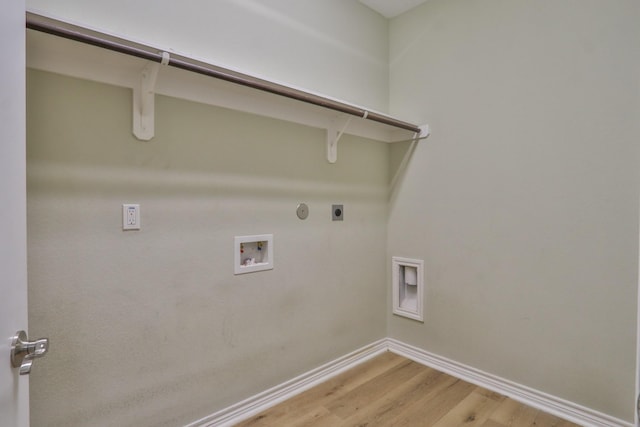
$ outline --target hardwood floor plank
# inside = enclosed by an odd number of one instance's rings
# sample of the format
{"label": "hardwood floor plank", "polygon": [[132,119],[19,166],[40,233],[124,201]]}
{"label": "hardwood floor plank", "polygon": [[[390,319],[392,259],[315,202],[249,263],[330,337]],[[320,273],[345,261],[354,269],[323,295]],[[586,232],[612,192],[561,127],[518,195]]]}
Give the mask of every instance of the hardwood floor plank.
{"label": "hardwood floor plank", "polygon": [[479,393],[484,396],[497,401],[501,402],[505,400],[506,398],[505,396],[495,392],[479,387],[475,392]]}
{"label": "hardwood floor plank", "polygon": [[[323,407],[319,407],[297,420],[288,424],[293,427],[333,427],[341,424],[342,420]],[[275,427],[276,423],[272,426]],[[282,424],[278,424],[280,427]]]}
{"label": "hardwood floor plank", "polygon": [[426,396],[408,407],[400,416],[393,420],[391,425],[400,427],[407,426],[411,427],[421,425],[425,427],[432,426],[476,388],[474,385],[455,379],[454,382],[437,394]]}
{"label": "hardwood floor plank", "polygon": [[347,371],[336,376],[321,384],[269,409],[263,413],[251,418],[245,422],[235,425],[240,427],[258,426],[258,424],[249,424],[253,419],[259,417],[262,423],[261,427],[265,425],[282,426],[292,425],[295,419],[303,416],[308,412],[319,406],[319,402],[322,403],[331,398],[338,398],[344,394],[397,366],[407,362],[406,359],[390,352],[385,352],[379,356],[363,363]]}
{"label": "hardwood floor plank", "polygon": [[500,394],[481,388],[394,354],[387,352],[261,413],[235,426],[246,427],[454,427],[578,427],[577,425],[521,404]]}
{"label": "hardwood floor plank", "polygon": [[482,394],[482,389],[477,388],[437,422],[432,426],[437,427],[466,426],[471,427],[481,426],[488,420],[490,416],[502,402]]}
{"label": "hardwood floor plank", "polygon": [[506,399],[493,413],[490,418],[495,421],[507,427],[515,426],[530,426],[534,422],[538,412],[536,409],[522,405],[518,402],[511,399]]}
{"label": "hardwood floor plank", "polygon": [[344,420],[346,425],[386,426],[391,425],[391,421],[404,412],[413,403],[423,398],[426,394],[437,393],[451,385],[455,380],[448,376],[437,371],[429,369],[396,388],[391,392],[385,394],[380,400],[373,402],[361,411]]}
{"label": "hardwood floor plank", "polygon": [[568,421],[562,419],[553,415],[539,411],[534,421],[533,426],[556,427],[568,427],[574,425]]}
{"label": "hardwood floor plank", "polygon": [[481,427],[508,427],[496,421],[491,419],[489,419],[483,423]]}
{"label": "hardwood floor plank", "polygon": [[409,380],[424,371],[424,367],[412,361],[407,360],[406,362],[395,367],[363,384],[340,397],[334,399],[326,405],[327,409],[342,419],[347,418],[373,402],[381,398],[386,394],[392,392],[394,388]]}

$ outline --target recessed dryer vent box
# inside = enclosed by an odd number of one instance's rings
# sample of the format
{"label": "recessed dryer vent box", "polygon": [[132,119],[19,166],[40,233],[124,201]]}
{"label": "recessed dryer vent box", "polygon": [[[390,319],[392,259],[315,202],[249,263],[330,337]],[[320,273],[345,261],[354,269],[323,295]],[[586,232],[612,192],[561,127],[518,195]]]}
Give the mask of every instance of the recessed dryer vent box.
{"label": "recessed dryer vent box", "polygon": [[419,260],[397,257],[392,257],[392,271],[393,313],[402,316],[423,322],[423,290],[424,284],[423,261]]}
{"label": "recessed dryer vent box", "polygon": [[234,271],[235,275],[273,269],[274,250],[272,233],[264,235],[242,236],[236,236],[235,241],[234,250],[235,254],[234,259]]}

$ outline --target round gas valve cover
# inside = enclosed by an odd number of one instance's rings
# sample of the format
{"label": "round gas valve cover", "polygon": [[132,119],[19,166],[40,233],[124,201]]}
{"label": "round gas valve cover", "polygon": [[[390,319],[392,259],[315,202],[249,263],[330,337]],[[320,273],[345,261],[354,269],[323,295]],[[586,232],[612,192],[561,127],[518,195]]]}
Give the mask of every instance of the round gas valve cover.
{"label": "round gas valve cover", "polygon": [[309,209],[307,205],[304,203],[300,203],[297,207],[296,213],[299,219],[303,220],[307,218],[309,213]]}

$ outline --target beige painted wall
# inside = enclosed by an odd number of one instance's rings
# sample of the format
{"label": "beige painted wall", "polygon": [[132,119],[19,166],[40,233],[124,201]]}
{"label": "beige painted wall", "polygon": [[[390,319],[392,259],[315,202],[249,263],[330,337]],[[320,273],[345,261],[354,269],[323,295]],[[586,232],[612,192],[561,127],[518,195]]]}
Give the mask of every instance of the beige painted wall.
{"label": "beige painted wall", "polygon": [[[50,336],[51,352],[31,373],[32,426],[182,426],[386,336],[384,264],[386,241],[388,145],[345,135],[341,141],[339,162],[332,166],[325,161],[325,131],[161,96],[156,100],[156,137],[148,143],[135,140],[131,134],[131,94],[129,90],[38,71],[28,72],[28,227],[30,335]],[[272,271],[233,276],[233,236],[273,232],[275,240],[275,267]],[[142,230],[123,233],[121,229],[121,203],[141,203]],[[345,222],[331,222],[330,205],[337,202],[345,205]],[[295,216],[296,205],[304,200],[310,207],[309,219],[302,221]]]}
{"label": "beige painted wall", "polygon": [[[325,163],[324,131],[158,96],[156,140],[141,144],[130,135],[130,91],[39,72],[30,72],[28,110],[30,335],[50,335],[53,351],[32,372],[33,425],[70,425],[182,425],[387,335],[498,375],[627,420],[633,419],[638,251],[638,136],[640,58],[637,53],[639,7],[636,1],[507,1],[431,0],[423,6],[390,22],[390,112],[433,127],[431,139],[421,142],[387,203],[387,186],[408,145],[388,146],[347,136],[341,140],[338,165]],[[290,1],[217,2],[203,13],[169,4],[154,10],[160,20],[144,19],[145,5],[92,4],[31,0],[28,7],[130,36],[382,110],[387,110],[386,22],[354,1],[313,2],[318,10]],[[384,263],[393,254],[426,260],[425,324],[388,315]],[[277,268],[270,272],[233,277],[231,264],[233,235],[274,232]],[[120,230],[120,205],[126,201],[142,203],[143,231],[124,233]],[[330,223],[328,208],[335,200],[346,203],[346,223]],[[311,206],[312,215],[305,223],[294,217],[295,204],[304,200]],[[202,343],[186,351],[179,346],[184,341]],[[212,22],[210,29],[190,20]]]}
{"label": "beige painted wall", "polygon": [[27,0],[27,7],[31,10],[151,44],[160,48],[200,58],[209,62],[337,98],[384,112],[388,110],[388,21],[356,0],[333,0],[311,1],[287,0],[193,0],[188,2],[145,0],[130,1],[126,0],[95,1],[73,0]]}
{"label": "beige painted wall", "polygon": [[631,0],[597,1],[431,0],[419,8],[390,22],[391,113],[433,125],[431,139],[419,144],[401,184],[395,188],[390,207],[388,254],[425,259],[425,324],[389,315],[389,336],[503,377],[629,421],[634,409],[638,251],[640,63],[636,42],[640,39],[640,3]]}

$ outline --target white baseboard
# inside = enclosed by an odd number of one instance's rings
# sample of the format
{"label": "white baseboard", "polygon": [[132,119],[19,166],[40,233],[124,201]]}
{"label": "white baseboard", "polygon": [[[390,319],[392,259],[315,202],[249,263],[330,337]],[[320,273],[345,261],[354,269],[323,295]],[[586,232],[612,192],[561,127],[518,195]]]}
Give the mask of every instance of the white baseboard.
{"label": "white baseboard", "polygon": [[527,405],[586,427],[634,427],[633,423],[624,421],[576,404],[487,373],[390,338],[386,338],[373,343],[270,389],[192,423],[184,427],[230,427],[337,375],[386,351],[390,351],[422,364],[492,391],[494,391]]}
{"label": "white baseboard", "polygon": [[313,387],[378,355],[388,351],[387,339],[382,339],[339,358],[288,381],[231,406],[192,423],[184,427],[229,427],[263,411],[304,391]]}
{"label": "white baseboard", "polygon": [[501,394],[527,405],[586,427],[634,427],[633,423],[627,422],[593,410],[559,398],[510,381],[417,348],[393,339],[387,338],[387,343],[389,350],[417,362],[471,383]]}

